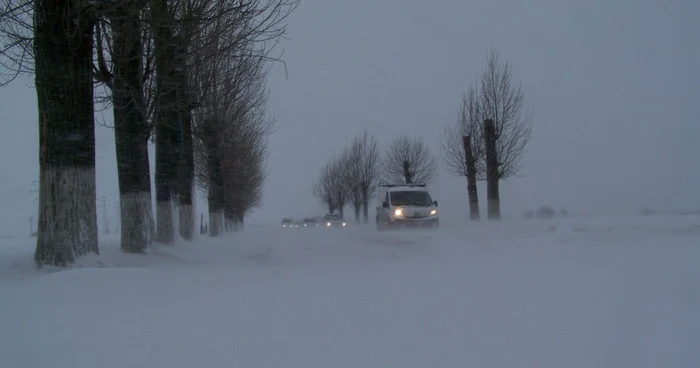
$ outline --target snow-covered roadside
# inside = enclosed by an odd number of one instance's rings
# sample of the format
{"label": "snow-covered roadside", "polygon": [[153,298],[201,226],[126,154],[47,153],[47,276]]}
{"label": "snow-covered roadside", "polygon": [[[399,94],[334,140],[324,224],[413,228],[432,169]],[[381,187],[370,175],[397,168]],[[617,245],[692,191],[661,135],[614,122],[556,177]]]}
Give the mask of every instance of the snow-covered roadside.
{"label": "snow-covered roadside", "polygon": [[352,229],[348,231],[264,229],[240,233],[225,239],[157,248],[147,256],[122,255],[115,240],[104,242],[101,256],[80,261],[82,268],[52,273],[31,271],[31,249],[4,247],[0,254],[0,359],[9,367],[408,367],[687,367],[700,365],[700,319],[696,312],[700,306],[700,257],[700,230],[698,218],[575,220],[485,223],[478,225],[449,225],[435,232],[381,233]]}

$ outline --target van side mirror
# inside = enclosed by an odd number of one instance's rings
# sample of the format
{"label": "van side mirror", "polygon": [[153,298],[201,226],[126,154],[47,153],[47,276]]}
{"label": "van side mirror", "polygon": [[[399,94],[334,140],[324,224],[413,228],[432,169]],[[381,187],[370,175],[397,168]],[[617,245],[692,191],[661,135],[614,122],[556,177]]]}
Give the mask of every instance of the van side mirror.
{"label": "van side mirror", "polygon": [[438,201],[437,200],[433,202],[436,207],[438,207]]}
{"label": "van side mirror", "polygon": [[382,207],[386,209],[390,208],[389,207],[389,203],[385,201],[382,202]]}

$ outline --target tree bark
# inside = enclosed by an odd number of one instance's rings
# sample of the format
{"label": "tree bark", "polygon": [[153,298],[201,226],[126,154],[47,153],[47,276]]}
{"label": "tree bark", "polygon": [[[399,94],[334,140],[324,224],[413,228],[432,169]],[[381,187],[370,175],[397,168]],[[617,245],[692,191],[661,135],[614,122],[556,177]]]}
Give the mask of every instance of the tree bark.
{"label": "tree bark", "polygon": [[181,122],[180,157],[178,184],[179,190],[179,232],[182,238],[186,240],[192,240],[193,236],[194,223],[193,202],[194,170],[194,158],[192,134],[192,122],[189,97],[187,87],[187,76],[184,72],[184,64],[180,76],[179,90],[181,94],[178,99],[185,107],[181,109],[179,122]]}
{"label": "tree bark", "polygon": [[178,157],[176,153],[177,145],[177,82],[174,74],[173,59],[175,54],[174,41],[172,33],[172,16],[168,8],[166,0],[153,0],[151,8],[152,15],[155,25],[154,37],[156,76],[156,164],[155,174],[156,194],[156,233],[157,241],[164,244],[174,244],[174,231],[173,206],[172,201],[177,177]]}
{"label": "tree bark", "polygon": [[222,218],[224,214],[225,194],[223,183],[223,175],[221,171],[221,167],[216,143],[212,134],[208,134],[208,140],[209,144],[207,166],[208,164],[209,182],[208,204],[209,210],[209,235],[215,237],[219,235],[222,227]]}
{"label": "tree bark", "polygon": [[87,253],[98,253],[96,202],[94,111],[93,92],[93,20],[84,10],[88,1],[60,0],[35,0],[34,5],[34,30],[35,82],[38,102],[40,146],[39,163],[40,172],[39,215],[35,261],[39,267],[45,265],[66,266]]}
{"label": "tree bark", "polygon": [[499,176],[499,167],[497,152],[496,139],[497,141],[495,126],[493,120],[487,118],[484,122],[485,156],[486,158],[488,216],[488,220],[495,220],[500,219]]}
{"label": "tree bark", "polygon": [[467,183],[468,195],[470,210],[470,220],[480,220],[480,211],[478,198],[477,185],[476,165],[472,150],[471,141],[471,136],[463,136],[463,147],[465,152],[467,175]]}
{"label": "tree bark", "polygon": [[363,216],[363,222],[364,224],[368,224],[369,220],[369,216],[368,212],[369,206],[369,189],[367,184],[363,182],[361,185],[362,208]]}
{"label": "tree bark", "polygon": [[410,165],[409,161],[405,160],[407,161],[403,161],[403,168],[404,176],[406,184],[412,184],[412,175],[410,171]]}
{"label": "tree bark", "polygon": [[141,28],[138,17],[139,7],[132,4],[125,4],[116,8],[110,19],[113,32],[113,89],[112,87],[115,140],[120,201],[121,237],[121,250],[131,253],[142,253],[151,241],[151,192],[148,141],[150,131],[144,112],[142,73],[142,53]]}
{"label": "tree bark", "polygon": [[361,216],[360,216],[362,205],[362,199],[360,190],[359,186],[353,186],[352,189],[352,203],[354,211],[355,219],[355,223],[360,225],[361,221]]}
{"label": "tree bark", "polygon": [[221,231],[224,224],[222,224],[223,214],[223,207],[220,198],[221,189],[220,186],[214,184],[210,184],[209,187],[208,203],[209,211],[209,235],[213,237],[218,236]]}

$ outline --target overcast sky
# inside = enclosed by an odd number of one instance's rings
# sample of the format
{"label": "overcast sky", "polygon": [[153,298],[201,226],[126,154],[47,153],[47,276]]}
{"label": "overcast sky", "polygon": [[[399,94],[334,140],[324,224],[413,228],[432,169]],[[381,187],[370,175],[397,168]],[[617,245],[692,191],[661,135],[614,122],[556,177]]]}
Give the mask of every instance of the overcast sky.
{"label": "overcast sky", "polygon": [[[289,77],[280,65],[274,68],[269,81],[271,109],[278,115],[280,128],[271,138],[264,207],[256,211],[253,218],[276,220],[283,216],[302,216],[324,210],[311,195],[311,183],[324,163],[365,127],[376,135],[383,148],[399,133],[423,135],[437,157],[441,155],[439,138],[443,125],[455,122],[461,94],[483,69],[487,52],[492,45],[500,51],[501,59],[513,62],[513,78],[524,86],[527,108],[534,110],[534,131],[524,162],[523,178],[512,178],[502,184],[502,206],[504,213],[519,216],[523,209],[547,205],[569,208],[569,213],[635,213],[642,206],[676,209],[700,208],[700,122],[695,108],[700,101],[700,22],[700,5],[694,1],[609,0],[597,1],[535,0],[528,1],[504,0],[401,0],[364,0],[348,1],[304,0],[289,20],[288,37],[282,44]],[[0,107],[7,134],[0,136],[2,157],[0,172],[11,177],[3,182],[0,192],[2,204],[16,208],[17,214],[5,226],[27,226],[27,216],[36,211],[29,191],[38,174],[36,98],[28,78],[0,90]],[[118,196],[112,132],[102,127],[98,131],[98,195],[105,195],[115,211]],[[467,214],[466,181],[447,172],[441,160],[441,173],[432,187],[433,196],[441,202],[443,216]]]}

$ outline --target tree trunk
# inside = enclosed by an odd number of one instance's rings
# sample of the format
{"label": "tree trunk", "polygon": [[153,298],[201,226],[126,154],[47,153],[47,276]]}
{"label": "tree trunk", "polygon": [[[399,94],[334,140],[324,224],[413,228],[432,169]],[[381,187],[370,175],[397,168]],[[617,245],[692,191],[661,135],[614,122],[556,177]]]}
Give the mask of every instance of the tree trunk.
{"label": "tree trunk", "polygon": [[360,225],[361,221],[360,215],[362,203],[361,197],[360,190],[359,186],[353,186],[352,191],[352,203],[354,211],[355,219],[355,223]]}
{"label": "tree trunk", "polygon": [[471,136],[463,136],[463,147],[465,152],[467,175],[467,183],[468,195],[470,210],[470,220],[480,220],[480,211],[478,198],[476,164],[471,145]]}
{"label": "tree trunk", "polygon": [[367,184],[366,183],[362,183],[361,188],[362,207],[363,217],[363,222],[364,224],[368,224],[369,220],[368,210],[369,206],[369,189]]}
{"label": "tree trunk", "polygon": [[222,226],[223,208],[220,199],[220,194],[221,190],[219,186],[210,184],[209,187],[208,203],[209,211],[209,235],[213,237],[218,236],[221,230]]}
{"label": "tree trunk", "polygon": [[34,8],[35,83],[38,103],[40,142],[39,164],[40,172],[39,215],[35,260],[38,266],[48,265],[66,266],[77,258],[91,252],[98,254],[95,169],[95,144],[92,59],[93,53],[93,20],[83,11],[88,2],[61,0],[35,0]]}
{"label": "tree trunk", "polygon": [[174,73],[177,79],[177,104],[179,129],[178,142],[179,146],[178,185],[178,196],[180,205],[179,210],[179,232],[182,238],[186,240],[192,240],[193,236],[194,223],[193,202],[194,176],[194,157],[192,135],[192,125],[191,104],[188,85],[188,76],[186,72],[186,63],[185,58],[187,50],[182,37],[177,40],[179,44],[175,57],[177,64]]}
{"label": "tree trunk", "polygon": [[484,131],[485,147],[487,179],[487,193],[488,215],[488,220],[495,220],[500,219],[499,179],[498,156],[496,142],[496,132],[494,122],[490,119],[486,119],[484,122]]}
{"label": "tree trunk", "polygon": [[142,95],[143,87],[141,75],[142,37],[138,16],[138,8],[128,4],[117,7],[110,20],[113,32],[113,89],[112,87],[115,140],[120,200],[121,240],[121,249],[126,252],[139,253],[145,250],[151,239],[151,192],[148,149],[149,128],[144,115],[145,104]]}
{"label": "tree trunk", "polygon": [[192,134],[191,119],[188,113],[182,121],[182,146],[180,167],[179,188],[179,199],[180,203],[179,214],[179,232],[182,238],[186,240],[192,240],[193,236],[194,222],[193,202],[194,180],[194,163]]}
{"label": "tree trunk", "polygon": [[404,176],[406,184],[412,184],[413,175],[412,174],[410,171],[410,164],[408,160],[404,160],[406,161],[403,161],[403,168]]}
{"label": "tree trunk", "polygon": [[156,129],[156,217],[157,223],[156,230],[158,243],[172,244],[174,240],[173,206],[172,202],[177,176],[178,158],[176,154],[177,144],[177,121],[178,117],[177,104],[177,81],[174,74],[173,61],[175,53],[174,41],[171,29],[172,19],[166,0],[153,0],[151,7],[152,17],[155,21],[154,42],[156,74],[156,88],[157,92],[155,105]]}
{"label": "tree trunk", "polygon": [[244,220],[245,216],[243,214],[239,214],[237,222],[238,222],[238,230],[242,231],[243,230],[244,230],[245,221]]}
{"label": "tree trunk", "polygon": [[218,236],[222,228],[223,222],[222,218],[224,214],[225,204],[225,193],[223,183],[223,179],[216,142],[212,136],[208,134],[208,144],[209,142],[207,162],[209,177],[209,191],[208,195],[209,217],[209,234],[213,237]]}

